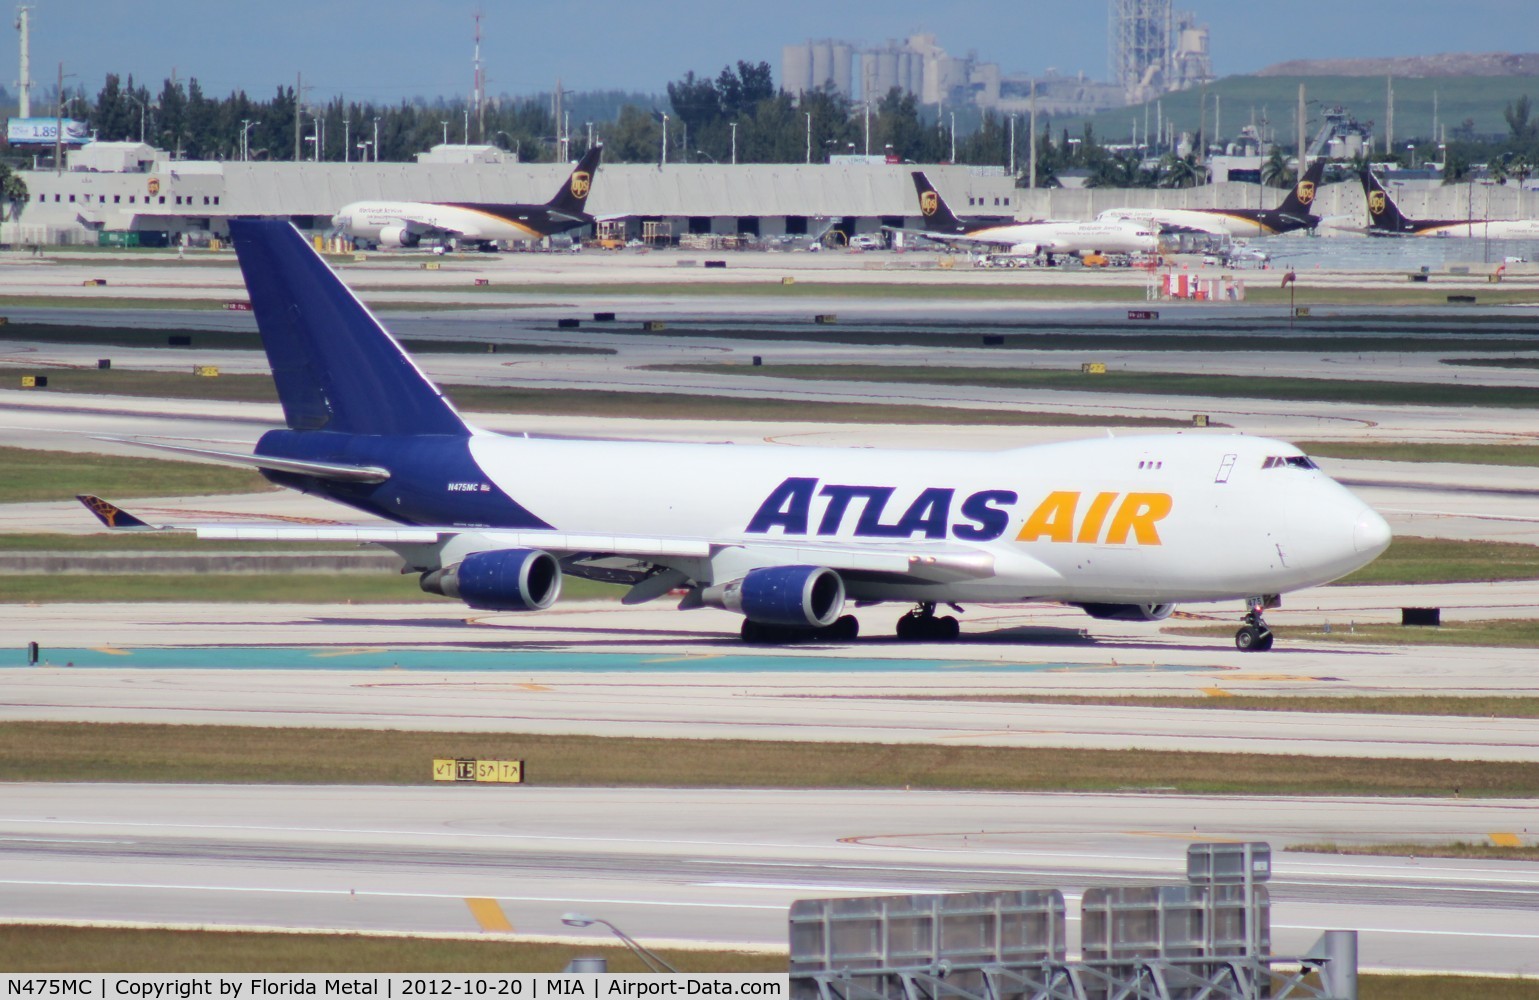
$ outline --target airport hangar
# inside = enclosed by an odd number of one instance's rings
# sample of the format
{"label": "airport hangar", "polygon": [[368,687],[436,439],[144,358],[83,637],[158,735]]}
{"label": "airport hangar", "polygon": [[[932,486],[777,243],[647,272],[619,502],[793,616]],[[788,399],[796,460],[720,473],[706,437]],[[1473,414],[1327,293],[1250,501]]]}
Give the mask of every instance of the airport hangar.
{"label": "airport hangar", "polygon": [[[102,233],[168,233],[174,242],[185,232],[192,243],[227,236],[227,219],[241,216],[288,217],[304,230],[325,234],[337,209],[357,200],[386,200],[504,203],[548,201],[567,177],[571,165],[518,163],[494,147],[438,147],[415,163],[178,161],[146,144],[99,141],[68,153],[67,170],[21,170],[29,196],[0,226],[0,243],[96,245]],[[627,238],[641,238],[646,222],[665,222],[673,234],[801,235],[820,228],[815,220],[830,219],[847,235],[880,231],[882,226],[921,226],[911,166],[862,157],[814,164],[603,164],[586,208],[597,217],[624,218]],[[968,214],[1008,216],[1015,214],[1018,193],[1002,167],[924,166],[956,210]]]}

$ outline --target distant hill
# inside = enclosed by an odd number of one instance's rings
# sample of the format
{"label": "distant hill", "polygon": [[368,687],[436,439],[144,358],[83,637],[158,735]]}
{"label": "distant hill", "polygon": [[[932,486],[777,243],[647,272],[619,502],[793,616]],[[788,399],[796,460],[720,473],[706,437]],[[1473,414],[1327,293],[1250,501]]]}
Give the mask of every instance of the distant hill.
{"label": "distant hill", "polygon": [[1304,77],[1335,76],[1339,77],[1388,76],[1415,78],[1435,78],[1468,76],[1487,77],[1499,76],[1508,77],[1539,76],[1539,53],[1447,53],[1428,56],[1310,60],[1293,60],[1268,66],[1255,74],[1262,77]]}

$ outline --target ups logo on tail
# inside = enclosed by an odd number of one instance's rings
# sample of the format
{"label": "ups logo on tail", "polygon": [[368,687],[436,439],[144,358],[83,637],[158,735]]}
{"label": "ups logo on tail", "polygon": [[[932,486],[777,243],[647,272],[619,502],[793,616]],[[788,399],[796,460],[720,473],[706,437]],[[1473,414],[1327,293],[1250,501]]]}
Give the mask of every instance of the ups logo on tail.
{"label": "ups logo on tail", "polygon": [[1298,184],[1297,191],[1297,197],[1300,203],[1307,206],[1313,202],[1316,191],[1316,186],[1314,182],[1305,180]]}
{"label": "ups logo on tail", "polygon": [[1384,191],[1372,191],[1368,197],[1368,208],[1372,215],[1380,215],[1385,211],[1387,203],[1387,199]]}
{"label": "ups logo on tail", "polygon": [[920,194],[920,206],[922,214],[927,217],[935,214],[939,208],[939,197],[936,191],[932,190],[928,190]]}
{"label": "ups logo on tail", "polygon": [[586,197],[591,187],[591,174],[585,171],[575,171],[571,177],[569,189],[571,194],[574,198],[581,199]]}

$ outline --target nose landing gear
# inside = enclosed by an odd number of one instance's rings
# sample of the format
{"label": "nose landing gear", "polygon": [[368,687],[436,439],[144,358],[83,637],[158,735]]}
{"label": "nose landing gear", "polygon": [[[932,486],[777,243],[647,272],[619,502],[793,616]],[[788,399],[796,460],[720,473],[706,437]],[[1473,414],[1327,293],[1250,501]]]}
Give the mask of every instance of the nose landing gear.
{"label": "nose landing gear", "polygon": [[959,621],[953,616],[936,617],[935,612],[936,605],[932,602],[923,602],[899,619],[896,626],[896,636],[901,641],[953,641],[959,636]]}
{"label": "nose landing gear", "polygon": [[1247,601],[1247,613],[1242,617],[1243,624],[1235,634],[1235,642],[1237,649],[1243,652],[1256,652],[1269,650],[1273,647],[1274,636],[1262,617],[1263,611],[1270,605],[1266,598],[1252,598]]}

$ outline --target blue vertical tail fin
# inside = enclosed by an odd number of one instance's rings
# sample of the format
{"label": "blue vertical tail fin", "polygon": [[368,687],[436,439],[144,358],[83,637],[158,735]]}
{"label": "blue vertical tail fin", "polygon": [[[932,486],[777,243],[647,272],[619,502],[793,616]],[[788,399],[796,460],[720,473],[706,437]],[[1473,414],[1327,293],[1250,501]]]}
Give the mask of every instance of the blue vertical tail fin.
{"label": "blue vertical tail fin", "polygon": [[367,435],[466,434],[470,433],[450,403],[292,225],[282,220],[232,220],[229,227],[289,429],[300,431],[328,431]]}

